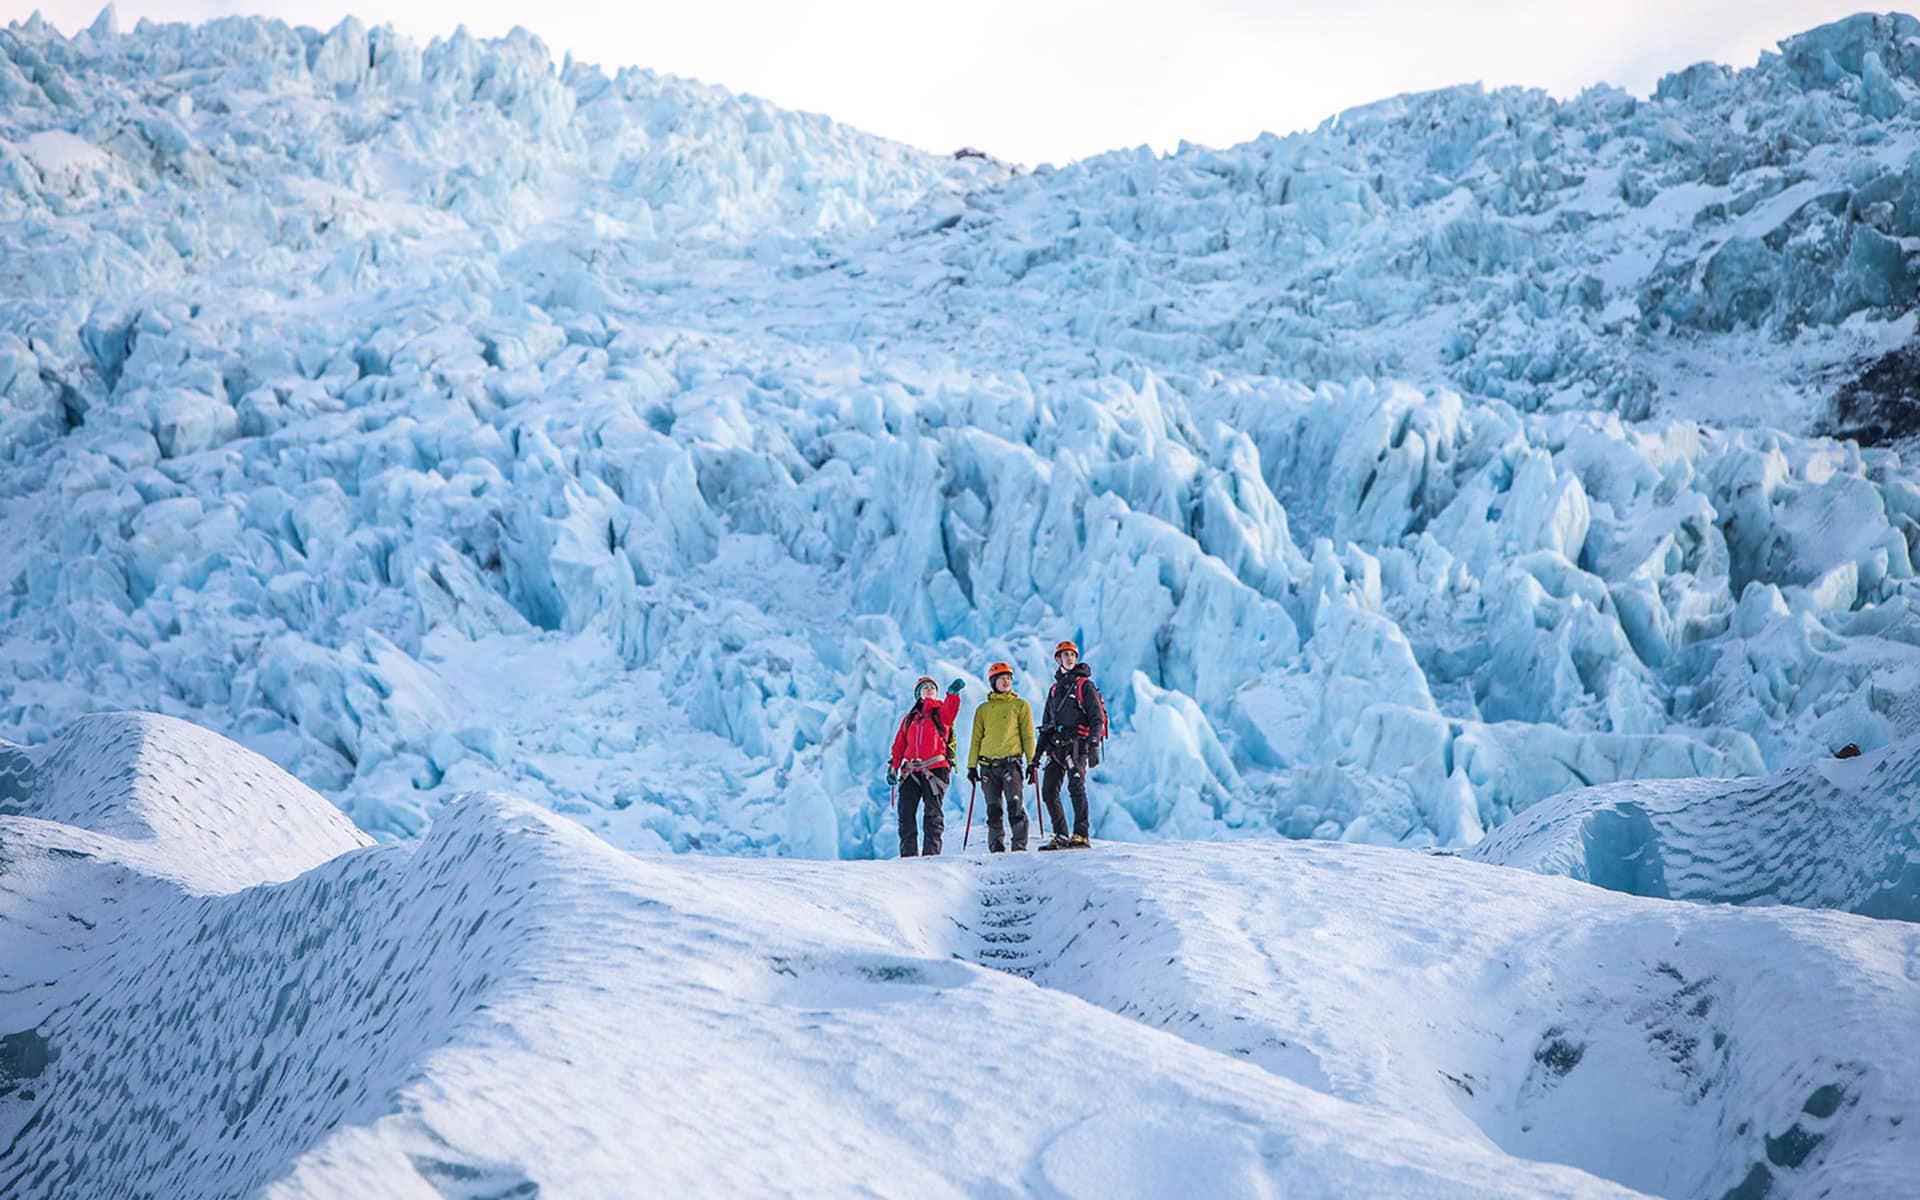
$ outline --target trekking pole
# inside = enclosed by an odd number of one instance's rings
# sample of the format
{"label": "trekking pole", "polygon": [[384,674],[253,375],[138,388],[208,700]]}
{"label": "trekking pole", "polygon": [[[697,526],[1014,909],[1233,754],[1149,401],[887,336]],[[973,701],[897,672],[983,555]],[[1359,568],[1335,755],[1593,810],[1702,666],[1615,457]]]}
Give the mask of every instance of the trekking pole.
{"label": "trekking pole", "polygon": [[970,828],[974,805],[974,798],[977,793],[977,783],[973,783],[970,787],[969,803],[965,831],[963,835],[963,853],[967,846],[970,836]]}

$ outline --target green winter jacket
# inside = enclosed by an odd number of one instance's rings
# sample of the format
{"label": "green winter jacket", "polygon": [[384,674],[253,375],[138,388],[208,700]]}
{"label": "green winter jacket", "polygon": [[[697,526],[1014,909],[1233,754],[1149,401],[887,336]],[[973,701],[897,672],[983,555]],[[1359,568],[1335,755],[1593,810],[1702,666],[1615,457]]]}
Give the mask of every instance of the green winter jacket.
{"label": "green winter jacket", "polygon": [[982,758],[1022,757],[1030,764],[1036,756],[1033,718],[1030,705],[1013,691],[993,693],[974,710],[968,767],[976,767]]}

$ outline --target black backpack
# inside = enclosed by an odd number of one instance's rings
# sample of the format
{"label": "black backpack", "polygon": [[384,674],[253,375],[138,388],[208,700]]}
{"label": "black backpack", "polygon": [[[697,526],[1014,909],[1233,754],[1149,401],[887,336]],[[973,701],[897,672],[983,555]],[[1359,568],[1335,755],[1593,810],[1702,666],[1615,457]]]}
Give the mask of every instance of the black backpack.
{"label": "black backpack", "polygon": [[[1110,724],[1103,697],[1096,688],[1096,699],[1098,703],[1099,721],[1099,737],[1089,736],[1085,742],[1087,749],[1087,766],[1089,770],[1098,765],[1102,757],[1105,740],[1110,733]],[[1076,678],[1074,686],[1075,703],[1083,714],[1087,711],[1084,702],[1084,687],[1090,676],[1083,675]]]}

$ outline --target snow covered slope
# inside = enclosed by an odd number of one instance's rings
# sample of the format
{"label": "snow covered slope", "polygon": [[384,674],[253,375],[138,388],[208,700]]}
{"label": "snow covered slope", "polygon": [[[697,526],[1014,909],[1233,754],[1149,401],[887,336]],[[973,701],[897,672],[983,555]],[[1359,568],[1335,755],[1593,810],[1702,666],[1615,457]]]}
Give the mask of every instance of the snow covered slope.
{"label": "snow covered slope", "polygon": [[1820,403],[1910,332],[1911,157],[1920,147],[1913,21],[1864,17],[1808,33],[1746,72],[1692,68],[1643,103],[1603,89],[1561,104],[1523,91],[1448,90],[1344,114],[1313,133],[1155,159],[1121,154],[1033,174],[926,154],[682,80],[552,61],[532,37],[412,44],[350,21],[325,34],[257,19],[60,34],[33,20],[0,33],[0,736],[36,743],[103,705],[167,712],[222,730],[288,768],[381,837],[417,833],[454,794],[499,787],[576,818],[621,846],[852,857],[890,853],[879,762],[911,679],[1014,663],[1032,695],[1060,636],[1083,643],[1122,732],[1094,787],[1096,832],[1122,839],[1285,833],[1413,845],[1466,844],[1546,795],[1621,779],[1749,775],[1900,736],[1920,694],[1920,472],[1896,450],[1811,436]]}
{"label": "snow covered slope", "polygon": [[[545,810],[501,796],[463,797],[414,844],[363,848],[321,800],[234,747],[174,723],[111,718],[48,753],[30,752],[31,768],[0,828],[0,1194],[29,1197],[134,1195],[411,1196],[693,1194],[1429,1196],[1895,1195],[1920,1167],[1920,1085],[1908,1068],[1920,1044],[1920,938],[1909,925],[1834,914],[1679,906],[1460,860],[1378,848],[1277,842],[1102,849],[1089,854],[853,864],[623,854]],[[282,882],[184,888],[194,844],[157,842],[142,862],[60,813],[103,827],[137,811],[146,827],[205,825],[221,809],[226,844],[312,865]],[[190,757],[202,778],[153,787],[160,776],[122,770],[130,739],[145,764]],[[71,780],[112,778],[75,807]]]}
{"label": "snow covered slope", "polygon": [[1822,760],[1763,779],[1736,781],[1693,780],[1622,784],[1569,792],[1535,806],[1464,853],[1475,860],[1564,875],[1634,894],[1733,903],[1779,903],[1846,910],[1870,916],[1920,922],[1920,740],[1910,739],[1870,756]]}

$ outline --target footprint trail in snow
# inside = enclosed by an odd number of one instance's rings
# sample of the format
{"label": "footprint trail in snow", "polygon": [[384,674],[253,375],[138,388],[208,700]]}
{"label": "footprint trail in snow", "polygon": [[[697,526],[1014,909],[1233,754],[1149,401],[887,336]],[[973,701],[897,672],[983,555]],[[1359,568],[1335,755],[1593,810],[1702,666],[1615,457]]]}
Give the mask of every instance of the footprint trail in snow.
{"label": "footprint trail in snow", "polygon": [[1047,947],[1035,939],[1035,922],[1047,899],[1039,886],[1045,878],[1029,866],[1004,868],[995,862],[982,884],[971,931],[977,941],[972,961],[1030,980],[1046,960]]}

